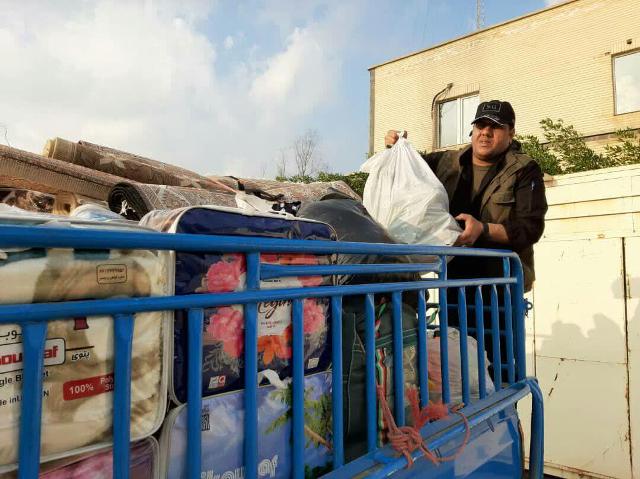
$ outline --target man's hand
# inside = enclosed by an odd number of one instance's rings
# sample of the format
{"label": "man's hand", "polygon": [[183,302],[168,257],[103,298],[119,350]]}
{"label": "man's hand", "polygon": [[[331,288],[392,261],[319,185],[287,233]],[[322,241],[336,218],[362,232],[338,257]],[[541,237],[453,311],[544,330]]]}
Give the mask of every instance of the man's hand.
{"label": "man's hand", "polygon": [[459,236],[453,246],[472,246],[483,233],[483,224],[471,215],[467,214],[461,214],[454,218],[460,221],[464,221],[465,225],[464,231]]}
{"label": "man's hand", "polygon": [[[385,146],[392,146],[396,143],[399,138],[399,134],[398,131],[394,130],[389,130],[385,136]],[[403,137],[407,139],[407,134],[406,130],[403,136]]]}

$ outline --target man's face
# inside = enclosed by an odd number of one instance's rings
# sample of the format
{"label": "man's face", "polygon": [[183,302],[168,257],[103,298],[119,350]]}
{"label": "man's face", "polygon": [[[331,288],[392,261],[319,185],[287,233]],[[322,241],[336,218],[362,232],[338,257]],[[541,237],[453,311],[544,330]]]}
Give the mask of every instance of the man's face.
{"label": "man's face", "polygon": [[472,139],[472,147],[474,156],[483,161],[489,161],[498,155],[506,151],[514,135],[515,131],[510,125],[500,125],[490,120],[482,119],[473,124]]}

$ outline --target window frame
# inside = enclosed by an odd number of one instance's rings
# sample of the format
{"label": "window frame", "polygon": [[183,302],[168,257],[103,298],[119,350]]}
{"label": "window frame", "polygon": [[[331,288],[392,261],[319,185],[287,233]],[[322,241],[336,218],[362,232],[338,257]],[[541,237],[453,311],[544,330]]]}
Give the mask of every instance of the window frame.
{"label": "window frame", "polygon": [[618,105],[617,96],[618,94],[616,76],[616,60],[623,57],[633,55],[640,55],[640,49],[634,49],[630,50],[627,50],[611,56],[611,76],[612,80],[613,100],[613,112],[614,116],[618,116],[623,115],[636,113],[640,112],[640,104],[636,109],[628,111],[622,112],[618,112]]}
{"label": "window frame", "polygon": [[[468,144],[470,141],[465,141],[465,137],[463,121],[464,116],[462,108],[463,101],[470,98],[477,98],[478,104],[481,102],[479,92],[474,92],[465,95],[444,99],[438,102],[437,115],[436,119],[437,123],[437,144],[439,149],[449,148],[455,146]],[[457,143],[450,144],[446,146],[442,145],[442,140],[441,136],[442,130],[441,113],[443,105],[452,102],[456,102],[456,124],[457,128],[456,135],[456,139]]]}

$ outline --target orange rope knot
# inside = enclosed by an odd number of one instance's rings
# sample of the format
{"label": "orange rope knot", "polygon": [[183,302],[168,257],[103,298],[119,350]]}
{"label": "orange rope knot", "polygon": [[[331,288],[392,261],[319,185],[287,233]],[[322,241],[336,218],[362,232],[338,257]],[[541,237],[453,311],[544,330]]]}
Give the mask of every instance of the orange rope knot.
{"label": "orange rope knot", "polygon": [[[377,391],[384,422],[388,428],[387,436],[390,444],[394,450],[402,454],[406,459],[408,468],[414,464],[412,453],[418,449],[422,451],[426,458],[436,465],[454,460],[462,454],[470,438],[470,426],[465,415],[458,411],[465,405],[461,404],[450,408],[442,403],[431,403],[421,409],[419,406],[418,391],[415,387],[407,389],[406,393],[410,403],[412,418],[414,426],[406,426],[398,427],[388,405],[383,388],[378,385]],[[427,448],[420,433],[420,429],[429,422],[448,417],[450,412],[461,416],[465,426],[465,436],[461,445],[454,455],[439,458]]]}

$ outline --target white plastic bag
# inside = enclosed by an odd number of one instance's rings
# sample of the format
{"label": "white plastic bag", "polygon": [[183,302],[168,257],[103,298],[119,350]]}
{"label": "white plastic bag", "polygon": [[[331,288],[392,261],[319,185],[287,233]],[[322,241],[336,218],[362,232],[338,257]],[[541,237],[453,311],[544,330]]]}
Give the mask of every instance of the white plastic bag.
{"label": "white plastic bag", "polygon": [[384,226],[395,239],[403,243],[451,246],[462,231],[449,212],[448,196],[444,187],[423,159],[407,140],[401,137],[393,147],[373,156],[362,165],[360,171],[370,173],[364,188],[363,200],[364,206],[374,219]]}

